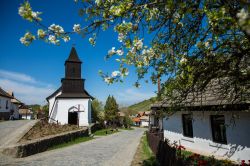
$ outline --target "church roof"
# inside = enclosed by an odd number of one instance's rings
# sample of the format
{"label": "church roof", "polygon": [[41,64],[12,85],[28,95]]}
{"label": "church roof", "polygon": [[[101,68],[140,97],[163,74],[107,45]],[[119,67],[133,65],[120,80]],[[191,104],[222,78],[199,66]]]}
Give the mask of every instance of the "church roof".
{"label": "church roof", "polygon": [[[58,98],[91,98],[93,101],[94,97],[93,97],[84,89],[84,92],[82,93],[64,93],[58,96]],[[59,87],[56,91],[46,98],[47,101],[51,98],[55,96],[62,90],[62,87]]]}
{"label": "church roof", "polygon": [[53,97],[61,91],[62,89],[60,86],[58,89],[45,99],[48,101],[51,97],[52,98]]}
{"label": "church roof", "polygon": [[75,48],[73,46],[70,53],[70,54],[67,60],[65,61],[68,62],[77,62],[81,63],[81,61],[78,56]]}
{"label": "church roof", "polygon": [[85,92],[79,93],[63,93],[60,95],[56,97],[58,98],[89,98],[94,99],[91,95],[90,96],[86,90],[83,91]]}

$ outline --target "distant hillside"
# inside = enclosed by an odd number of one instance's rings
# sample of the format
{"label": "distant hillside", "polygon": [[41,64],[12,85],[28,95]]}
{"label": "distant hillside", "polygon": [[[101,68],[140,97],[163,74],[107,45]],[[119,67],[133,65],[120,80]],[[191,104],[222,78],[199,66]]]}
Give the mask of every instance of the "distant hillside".
{"label": "distant hillside", "polygon": [[141,102],[134,104],[128,107],[126,111],[130,114],[130,115],[135,114],[141,111],[150,111],[150,107],[152,103],[153,104],[155,100],[155,97],[153,97],[147,100],[145,100]]}

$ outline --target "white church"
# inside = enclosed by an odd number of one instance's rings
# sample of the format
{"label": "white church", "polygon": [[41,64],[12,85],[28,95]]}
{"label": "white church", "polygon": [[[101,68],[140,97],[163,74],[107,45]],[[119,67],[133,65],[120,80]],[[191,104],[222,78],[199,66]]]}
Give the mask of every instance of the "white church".
{"label": "white church", "polygon": [[52,94],[46,98],[49,104],[49,123],[53,123],[57,122],[61,124],[69,124],[81,126],[88,126],[91,122],[91,102],[94,98],[85,90],[84,85],[85,79],[81,79],[81,65],[82,63],[77,54],[76,50],[73,46],[70,53],[68,58],[65,62],[65,78],[61,78],[61,86]]}

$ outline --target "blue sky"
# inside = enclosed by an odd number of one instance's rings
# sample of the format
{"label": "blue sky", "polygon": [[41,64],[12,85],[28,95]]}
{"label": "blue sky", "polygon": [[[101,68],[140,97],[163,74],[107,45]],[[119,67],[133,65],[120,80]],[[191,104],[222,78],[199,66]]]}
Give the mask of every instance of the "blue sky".
{"label": "blue sky", "polygon": [[[2,0],[0,3],[0,15],[1,19],[0,34],[2,41],[0,47],[0,86],[7,91],[14,91],[15,96],[27,104],[46,104],[45,98],[58,88],[61,84],[60,80],[64,77],[64,62],[69,55],[72,45],[76,43],[76,49],[80,58],[83,62],[82,67],[82,77],[86,79],[85,84],[85,88],[91,95],[104,102],[108,95],[114,95],[121,106],[132,104],[154,96],[157,86],[151,83],[145,84],[143,82],[141,88],[135,88],[133,85],[136,80],[136,76],[132,66],[130,72],[124,83],[118,83],[111,85],[107,85],[98,74],[99,69],[110,73],[118,68],[118,63],[111,59],[105,62],[104,57],[113,46],[118,47],[117,34],[112,29],[102,32],[98,35],[96,47],[92,47],[89,43],[87,38],[83,38],[77,35],[71,36],[70,42],[66,43],[62,42],[60,46],[56,46],[39,41],[36,41],[27,47],[21,44],[19,40],[28,29],[35,34],[37,28],[34,24],[23,20],[18,14],[18,6],[24,1],[10,0]],[[75,4],[73,0],[31,0],[30,2],[34,11],[40,11],[44,13],[41,16],[45,25],[58,24],[64,27],[65,31],[71,31],[74,23],[79,23],[84,26],[83,18],[79,17],[77,13],[78,4]]]}

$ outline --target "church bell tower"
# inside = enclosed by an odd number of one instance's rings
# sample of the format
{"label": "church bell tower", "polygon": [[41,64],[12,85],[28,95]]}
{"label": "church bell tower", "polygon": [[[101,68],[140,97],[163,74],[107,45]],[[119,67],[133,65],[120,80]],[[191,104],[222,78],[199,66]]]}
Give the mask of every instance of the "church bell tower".
{"label": "church bell tower", "polygon": [[62,94],[83,93],[84,93],[84,82],[85,80],[81,78],[81,65],[82,63],[78,56],[75,48],[73,46],[70,53],[70,54],[68,58],[65,62],[65,78],[63,78],[61,79],[62,87]]}

